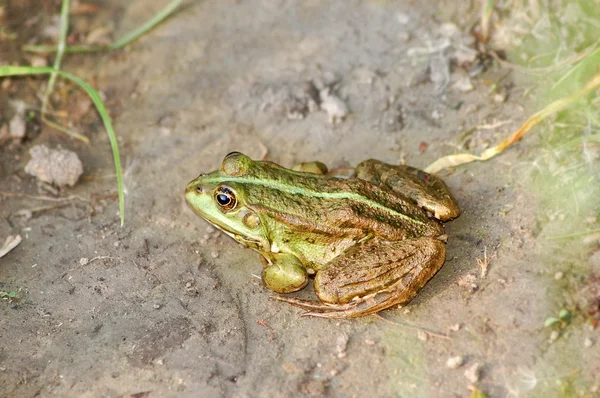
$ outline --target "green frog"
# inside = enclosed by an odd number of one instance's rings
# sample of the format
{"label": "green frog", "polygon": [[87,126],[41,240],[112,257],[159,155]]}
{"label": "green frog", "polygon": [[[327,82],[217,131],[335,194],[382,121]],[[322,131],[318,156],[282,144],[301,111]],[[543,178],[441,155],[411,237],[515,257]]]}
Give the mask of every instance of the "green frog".
{"label": "green frog", "polygon": [[327,167],[320,162],[304,163],[290,170],[269,161],[256,161],[239,152],[232,152],[225,157],[219,169],[207,174],[201,174],[186,186],[186,200],[196,213],[237,241],[260,253],[263,263],[262,279],[267,289],[284,294],[303,289],[313,275],[315,292],[320,302],[278,295],[273,297],[305,309],[304,315],[333,318],[349,318],[370,314],[409,302],[442,266],[445,260],[445,244],[447,237],[441,222],[451,220],[461,213],[445,182],[437,177],[412,167],[391,165],[375,160],[366,160],[358,165],[351,176],[328,175]]}

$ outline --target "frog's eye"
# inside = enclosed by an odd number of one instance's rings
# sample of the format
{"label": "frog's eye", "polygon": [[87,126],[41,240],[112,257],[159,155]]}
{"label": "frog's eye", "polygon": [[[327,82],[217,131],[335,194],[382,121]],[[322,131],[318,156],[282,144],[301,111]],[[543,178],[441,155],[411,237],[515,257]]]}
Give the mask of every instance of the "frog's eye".
{"label": "frog's eye", "polygon": [[216,189],[215,194],[215,199],[218,204],[223,210],[228,211],[234,208],[237,202],[237,200],[234,192],[231,188],[221,186]]}

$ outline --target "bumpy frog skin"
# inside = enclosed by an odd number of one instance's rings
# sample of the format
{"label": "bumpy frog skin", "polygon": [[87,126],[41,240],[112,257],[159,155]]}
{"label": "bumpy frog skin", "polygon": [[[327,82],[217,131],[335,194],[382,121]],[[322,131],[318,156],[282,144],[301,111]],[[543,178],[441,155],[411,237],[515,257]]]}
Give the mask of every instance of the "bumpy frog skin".
{"label": "bumpy frog skin", "polygon": [[441,222],[456,218],[461,212],[444,182],[432,175],[408,166],[394,166],[375,160],[366,160],[358,165],[352,178],[342,178],[326,175],[327,169],[321,162],[305,163],[291,170],[267,161],[255,161],[237,151],[225,156],[220,169],[197,177],[186,186],[186,200],[196,213],[238,241],[260,253],[264,264],[262,278],[266,287],[278,293],[290,293],[304,288],[313,274],[315,291],[320,301],[310,301],[278,295],[274,298],[306,309],[305,315],[335,318],[350,318],[374,313],[410,301],[441,267],[445,260],[445,233]]}

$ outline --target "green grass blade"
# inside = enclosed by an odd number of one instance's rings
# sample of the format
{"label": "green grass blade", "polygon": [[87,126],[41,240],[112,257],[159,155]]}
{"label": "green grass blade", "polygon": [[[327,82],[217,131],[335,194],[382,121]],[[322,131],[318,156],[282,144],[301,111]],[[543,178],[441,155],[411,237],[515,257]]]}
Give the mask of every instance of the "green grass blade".
{"label": "green grass blade", "polygon": [[[68,32],[69,20],[70,0],[63,0],[61,10],[60,21],[59,40],[54,61],[53,68],[59,70],[66,45],[66,39]],[[45,116],[46,111],[49,98],[55,84],[57,73],[51,73],[44,97],[42,107],[42,116]]]}
{"label": "green grass blade", "polygon": [[113,155],[117,180],[121,226],[124,224],[124,196],[121,165],[118,144],[115,133],[113,129],[111,120],[106,108],[103,103],[97,91],[80,78],[68,72],[55,69],[51,67],[10,66],[0,66],[0,77],[13,76],[21,76],[43,74],[49,74],[56,73],[62,77],[72,81],[77,84],[86,92],[93,102],[102,120],[108,135]]}
{"label": "green grass blade", "polygon": [[[65,48],[65,52],[70,53],[80,53],[106,51],[119,49],[136,40],[143,35],[154,28],[175,11],[177,7],[179,7],[183,0],[174,0],[143,24],[116,41],[106,46],[85,46],[81,45],[73,46],[69,46]],[[22,50],[29,52],[34,52],[43,53],[52,52],[57,50],[57,46],[53,45],[25,45]]]}
{"label": "green grass blade", "polygon": [[570,234],[569,234],[550,236],[545,239],[551,240],[555,240],[566,239],[582,237],[588,235],[600,233],[600,229],[594,229],[592,230],[582,231]]}
{"label": "green grass blade", "polygon": [[118,49],[128,44],[133,41],[137,40],[142,35],[151,30],[165,19],[181,4],[183,0],[173,0],[165,7],[151,18],[136,29],[130,32],[120,39],[108,46],[111,50]]}

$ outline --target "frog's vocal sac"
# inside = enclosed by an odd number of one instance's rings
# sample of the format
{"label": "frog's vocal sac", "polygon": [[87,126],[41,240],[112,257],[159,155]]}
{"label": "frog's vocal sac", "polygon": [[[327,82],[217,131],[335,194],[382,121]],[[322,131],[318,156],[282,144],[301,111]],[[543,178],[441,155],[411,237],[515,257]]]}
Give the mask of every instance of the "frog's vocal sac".
{"label": "frog's vocal sac", "polygon": [[460,211],[446,184],[439,178],[412,167],[391,165],[375,160],[362,161],[356,168],[352,177],[344,178],[328,175],[326,166],[319,162],[303,163],[290,170],[268,161],[256,161],[239,152],[232,152],[225,157],[219,169],[199,176],[186,186],[186,200],[196,213],[236,240],[260,253],[263,263],[262,280],[267,288],[278,293],[295,292],[305,287],[310,277],[314,275],[314,289],[320,301],[311,301],[280,295],[274,297],[307,310],[304,315],[334,318],[349,318],[375,313],[384,309],[409,302],[442,266],[445,260],[445,245],[446,237],[442,223],[458,216]]}

